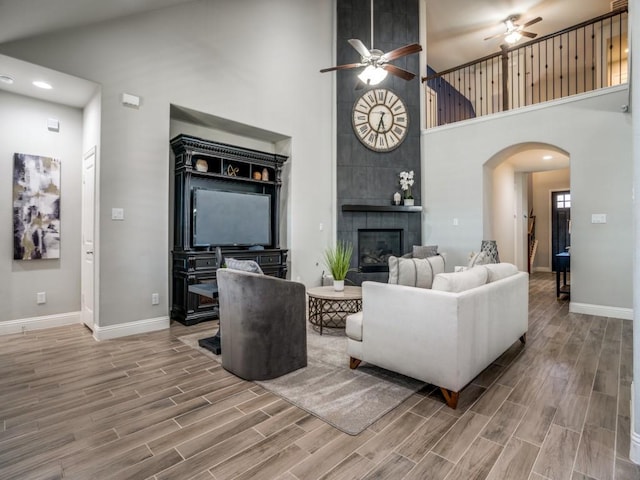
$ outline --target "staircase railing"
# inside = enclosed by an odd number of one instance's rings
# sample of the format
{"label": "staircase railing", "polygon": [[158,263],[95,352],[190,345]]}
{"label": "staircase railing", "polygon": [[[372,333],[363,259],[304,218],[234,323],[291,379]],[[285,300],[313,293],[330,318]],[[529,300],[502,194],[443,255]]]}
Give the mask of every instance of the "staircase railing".
{"label": "staircase railing", "polygon": [[617,10],[566,29],[511,48],[502,45],[499,52],[448,70],[424,77],[427,119],[426,124],[428,128],[553,100],[610,86],[627,83],[628,69],[628,50],[627,39],[628,17],[627,7]]}

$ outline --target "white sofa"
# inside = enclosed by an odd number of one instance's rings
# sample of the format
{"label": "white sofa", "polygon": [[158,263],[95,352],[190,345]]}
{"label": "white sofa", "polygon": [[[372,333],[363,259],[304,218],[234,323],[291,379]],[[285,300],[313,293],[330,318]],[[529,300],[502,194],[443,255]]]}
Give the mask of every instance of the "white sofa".
{"label": "white sofa", "polygon": [[519,339],[525,344],[528,325],[528,274],[517,270],[514,265],[503,263],[477,266],[462,272],[450,273],[439,273],[434,276],[432,288],[421,288],[403,285],[368,282],[362,284],[363,310],[347,317],[346,328],[351,368],[356,368],[363,361],[439,386],[449,406],[455,410],[460,390]]}

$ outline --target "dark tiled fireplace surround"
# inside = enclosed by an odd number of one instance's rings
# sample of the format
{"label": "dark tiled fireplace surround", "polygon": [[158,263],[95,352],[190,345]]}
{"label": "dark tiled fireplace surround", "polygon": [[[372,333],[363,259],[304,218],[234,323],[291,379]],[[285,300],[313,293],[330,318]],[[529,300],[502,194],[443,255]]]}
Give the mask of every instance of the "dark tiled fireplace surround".
{"label": "dark tiled fireplace surround", "polygon": [[[396,191],[400,191],[399,172],[414,170],[415,180],[413,191],[416,206],[421,206],[421,136],[420,129],[421,83],[416,79],[408,81],[390,74],[380,86],[391,90],[405,101],[410,120],[406,140],[395,150],[383,153],[372,151],[362,145],[353,131],[351,120],[354,106],[357,100],[368,88],[355,90],[359,69],[336,71],[336,117],[337,126],[336,147],[336,197],[339,210],[337,214],[337,239],[351,242],[354,247],[350,274],[347,279],[358,285],[365,280],[387,281],[389,272],[359,272],[358,231],[362,229],[402,229],[401,254],[411,251],[412,245],[422,245],[421,209],[394,205],[393,196]],[[404,0],[400,2],[374,0],[375,22],[374,29],[376,47],[386,51],[420,40],[419,15],[419,0]],[[364,7],[369,14],[369,3],[361,0],[337,0],[338,17],[342,20],[337,24],[336,64],[347,64],[353,62],[354,51],[347,38],[370,38],[372,31],[370,22],[362,22]],[[402,67],[412,72],[420,72],[419,55],[410,55],[402,58]],[[387,18],[394,18],[394,29],[388,26]]]}

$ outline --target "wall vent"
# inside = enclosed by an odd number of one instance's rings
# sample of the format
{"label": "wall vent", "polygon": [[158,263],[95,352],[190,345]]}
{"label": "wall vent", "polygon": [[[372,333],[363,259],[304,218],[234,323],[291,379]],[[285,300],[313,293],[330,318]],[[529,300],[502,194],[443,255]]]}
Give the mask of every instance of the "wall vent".
{"label": "wall vent", "polygon": [[611,11],[614,11],[623,8],[628,8],[628,0],[612,0],[610,3]]}

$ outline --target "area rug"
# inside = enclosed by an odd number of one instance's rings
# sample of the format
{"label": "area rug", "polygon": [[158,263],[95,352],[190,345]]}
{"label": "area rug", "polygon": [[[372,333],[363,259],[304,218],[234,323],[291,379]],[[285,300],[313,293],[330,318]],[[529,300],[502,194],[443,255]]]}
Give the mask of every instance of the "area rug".
{"label": "area rug", "polygon": [[[326,333],[322,336],[309,327],[307,332],[308,350],[308,363],[306,367],[272,380],[254,382],[264,388],[348,434],[357,435],[387,413],[394,409],[415,392],[423,387],[425,383],[381,368],[363,363],[355,370],[350,370],[347,352],[347,340],[343,331]],[[183,343],[206,354],[217,361],[221,361],[220,357],[205,349],[199,347],[197,341],[204,335],[201,333],[178,337]]]}

